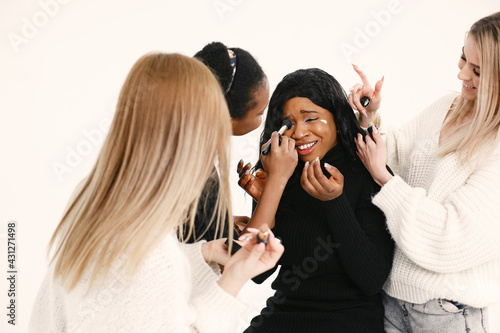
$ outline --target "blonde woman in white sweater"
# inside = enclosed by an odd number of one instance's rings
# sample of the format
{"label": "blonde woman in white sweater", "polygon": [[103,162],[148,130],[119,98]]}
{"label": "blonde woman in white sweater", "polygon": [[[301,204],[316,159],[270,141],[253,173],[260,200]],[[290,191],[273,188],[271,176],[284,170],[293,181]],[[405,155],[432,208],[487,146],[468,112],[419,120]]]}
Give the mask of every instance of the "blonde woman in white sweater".
{"label": "blonde woman in white sweater", "polygon": [[[192,230],[197,206],[203,189],[213,172],[213,163],[217,162],[220,179],[214,222],[222,229],[226,214],[232,231],[228,178],[228,146],[231,130],[229,114],[219,83],[207,67],[195,59],[176,54],[149,54],[139,59],[130,72],[123,86],[112,126],[93,170],[77,191],[51,241],[53,259],[34,305],[30,326],[30,332],[231,332],[245,307],[236,297],[243,284],[251,278],[273,267],[283,252],[283,247],[271,233],[267,247],[248,237],[243,240],[244,247],[230,258],[224,246],[224,239],[190,244],[179,243],[177,236],[186,228]],[[217,263],[226,266],[221,276]]]}
{"label": "blonde woman in white sweater", "polygon": [[[391,274],[384,287],[385,324],[386,332],[487,332],[486,307],[500,301],[500,136],[500,12],[479,20],[473,25],[467,35],[460,60],[458,77],[463,83],[461,93],[443,97],[430,106],[409,123],[387,135],[386,146],[379,131],[374,130],[373,140],[367,135],[365,144],[360,134],[356,140],[360,157],[375,180],[383,188],[372,200],[386,215],[388,227],[397,245]],[[363,82],[354,86],[349,97],[352,107],[359,111],[361,125],[366,127],[368,123],[377,121],[382,81],[377,82],[373,90],[362,71],[355,67]],[[360,103],[361,96],[371,97],[372,102],[365,110]],[[386,161],[395,173],[394,177],[386,168]]]}

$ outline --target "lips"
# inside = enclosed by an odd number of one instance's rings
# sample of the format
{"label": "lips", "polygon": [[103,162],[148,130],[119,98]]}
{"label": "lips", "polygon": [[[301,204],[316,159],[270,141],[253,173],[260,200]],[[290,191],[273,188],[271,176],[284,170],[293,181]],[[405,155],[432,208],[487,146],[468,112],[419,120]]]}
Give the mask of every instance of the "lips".
{"label": "lips", "polygon": [[468,84],[463,83],[463,86],[465,89],[470,91],[476,89],[475,87],[467,85]]}
{"label": "lips", "polygon": [[296,145],[295,149],[296,148],[299,155],[307,155],[311,153],[315,148],[317,141],[313,141],[315,142],[310,142],[297,145]]}

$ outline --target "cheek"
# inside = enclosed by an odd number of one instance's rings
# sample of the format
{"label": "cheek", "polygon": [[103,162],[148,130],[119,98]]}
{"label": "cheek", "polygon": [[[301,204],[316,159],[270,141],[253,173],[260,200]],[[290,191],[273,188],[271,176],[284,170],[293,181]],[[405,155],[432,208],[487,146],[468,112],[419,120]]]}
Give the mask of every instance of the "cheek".
{"label": "cheek", "polygon": [[480,78],[474,75],[474,77],[473,82],[475,87],[478,88],[479,88],[480,80]]}

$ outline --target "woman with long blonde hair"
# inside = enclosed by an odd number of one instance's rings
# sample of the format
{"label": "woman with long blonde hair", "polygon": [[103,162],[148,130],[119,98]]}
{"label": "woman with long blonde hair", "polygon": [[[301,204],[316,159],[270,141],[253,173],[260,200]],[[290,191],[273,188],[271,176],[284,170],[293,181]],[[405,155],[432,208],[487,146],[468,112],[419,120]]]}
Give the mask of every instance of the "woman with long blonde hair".
{"label": "woman with long blonde hair", "polygon": [[[177,54],[147,54],[136,62],[123,85],[112,126],[93,170],[76,192],[51,240],[52,261],[34,306],[30,327],[31,332],[135,332],[139,331],[204,332],[230,331],[244,307],[236,297],[242,285],[252,277],[273,267],[284,250],[272,234],[266,247],[247,236],[243,241],[245,247],[230,258],[224,246],[224,239],[190,244],[181,243],[178,239],[185,229],[192,230],[198,204],[205,185],[214,175],[214,161],[220,175],[214,221],[219,228],[232,227],[228,174],[228,145],[231,129],[229,114],[219,83],[207,67],[197,60]],[[226,266],[221,276],[217,263]],[[223,225],[227,214],[230,226]]]}
{"label": "woman with long blonde hair", "polygon": [[[373,129],[373,139],[359,135],[356,141],[360,157],[375,180],[382,188],[372,201],[386,214],[389,231],[397,244],[392,271],[384,287],[385,325],[386,332],[487,332],[486,308],[500,301],[500,180],[500,12],[483,18],[473,24],[467,35],[458,66],[460,71],[458,77],[462,82],[462,92],[444,96],[431,105],[408,124],[387,134],[386,145],[379,130]],[[376,121],[380,98],[381,80],[372,89],[363,72],[355,67],[363,82],[354,86],[349,97],[352,107],[361,112],[360,120],[362,127]],[[371,97],[371,104],[365,109],[360,102],[362,96]],[[396,174],[392,175],[386,168],[386,161]]]}

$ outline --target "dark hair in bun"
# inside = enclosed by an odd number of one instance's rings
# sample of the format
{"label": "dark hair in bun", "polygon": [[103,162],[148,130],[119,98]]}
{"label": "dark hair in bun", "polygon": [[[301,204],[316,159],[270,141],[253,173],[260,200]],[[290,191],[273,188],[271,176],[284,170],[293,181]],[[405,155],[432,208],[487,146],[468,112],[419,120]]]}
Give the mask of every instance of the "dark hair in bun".
{"label": "dark hair in bun", "polygon": [[[202,50],[195,54],[195,57],[199,59],[213,71],[218,78],[224,92],[230,113],[231,117],[236,119],[240,119],[244,117],[250,108],[254,106],[256,102],[253,99],[253,91],[262,84],[266,77],[262,69],[253,56],[245,50],[238,48],[230,48],[236,55],[236,70],[233,79],[233,70],[227,47],[223,44],[219,42],[214,42],[205,46]],[[226,90],[230,87],[229,91]]]}

